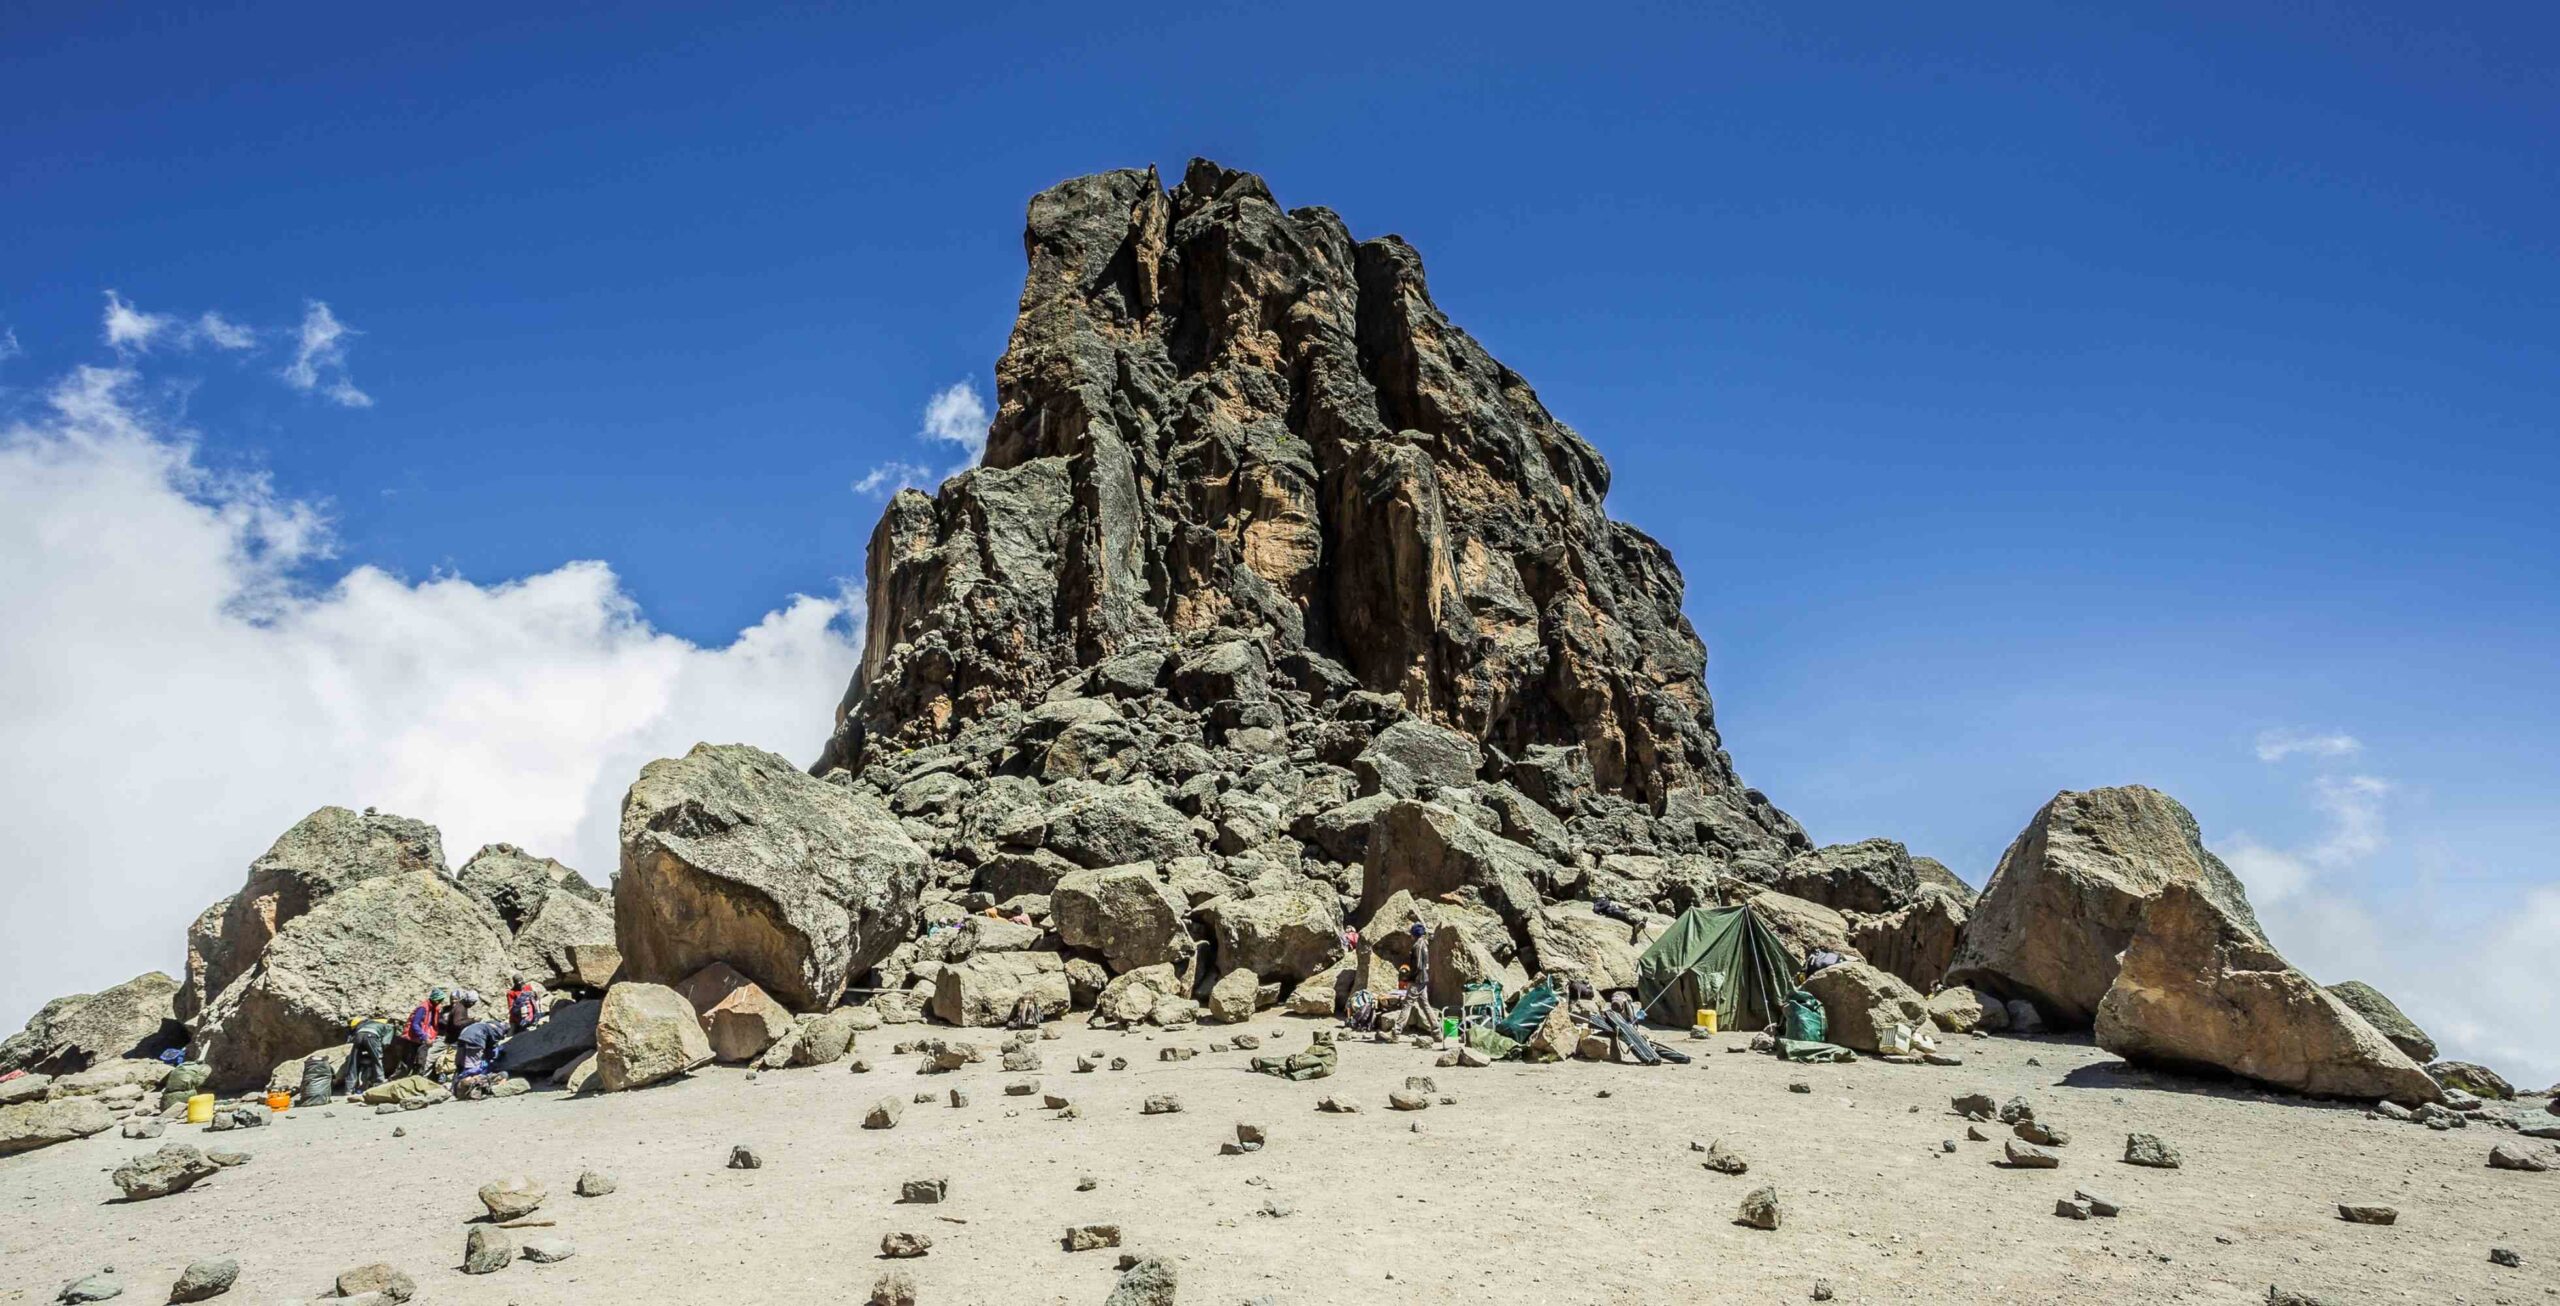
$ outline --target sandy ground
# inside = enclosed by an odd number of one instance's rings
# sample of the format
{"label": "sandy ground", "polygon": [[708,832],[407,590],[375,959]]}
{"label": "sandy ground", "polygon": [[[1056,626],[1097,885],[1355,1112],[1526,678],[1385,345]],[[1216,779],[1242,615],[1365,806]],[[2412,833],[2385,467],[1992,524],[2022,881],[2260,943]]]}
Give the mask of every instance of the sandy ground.
{"label": "sandy ground", "polygon": [[[891,1042],[946,1031],[907,1027],[862,1036],[875,1070],[711,1071],[641,1093],[574,1099],[548,1094],[377,1117],[364,1107],[292,1112],[268,1129],[216,1137],[255,1159],[171,1199],[119,1203],[106,1171],[152,1144],[105,1136],[0,1161],[0,1303],[46,1303],[64,1280],[113,1264],[133,1301],[156,1303],[190,1258],[232,1254],[244,1267],[230,1301],[271,1304],[322,1295],[340,1269],[384,1259],[413,1274],[427,1303],[859,1302],[884,1267],[913,1273],[927,1303],[1099,1303],[1115,1283],[1114,1251],[1064,1252],[1065,1225],[1116,1220],[1130,1249],[1174,1257],[1192,1303],[1804,1301],[1826,1279],[1841,1302],[2262,1302],[2270,1282],[2350,1302],[2524,1303],[2560,1298],[2560,1175],[2489,1171],[2484,1158],[2503,1130],[2434,1132],[2313,1105],[2130,1072],[2083,1042],[1952,1039],[1965,1067],[1795,1066],[1726,1050],[1742,1040],[1677,1041],[1694,1065],[1433,1068],[1433,1052],[1407,1046],[1347,1045],[1336,1077],[1298,1085],[1248,1073],[1238,1051],[1160,1063],[1162,1046],[1206,1046],[1219,1031],[1122,1035],[1069,1027],[1043,1047],[1045,1087],[1073,1095],[1082,1117],[1066,1121],[1000,1089],[1009,1078],[993,1062],[926,1077]],[[466,1277],[457,1268],[479,1184],[517,1171],[549,1183],[548,1217],[581,1249],[573,1260]],[[1995,1167],[2001,1144],[1966,1142],[1951,1094],[2023,1094],[2074,1135],[2058,1171]],[[912,1104],[893,1131],[858,1128],[873,1100],[960,1086],[970,1105]],[[2158,1132],[2184,1151],[2185,1169],[2157,1172],[2119,1162],[2128,1130]],[[1742,1193],[1765,1182],[1782,1192],[1784,1227],[1764,1233],[1731,1222]],[[1419,1072],[1457,1101],[1412,1114],[1386,1110],[1386,1093]],[[2051,1213],[2078,1186],[2122,1203],[2121,1218],[2074,1223]],[[1687,1145],[1720,1139],[1752,1161],[1743,1178],[1705,1171]],[[2350,1226],[2333,1213],[2341,1199],[2398,1205],[2397,1227]],[[952,1184],[943,1206],[898,1205],[901,1180],[940,1174]],[[879,1237],[899,1229],[934,1239],[923,1260],[878,1260]],[[1265,1124],[1273,1141],[1257,1155],[1220,1156],[1238,1120]],[[1294,1051],[1317,1022],[1264,1018],[1249,1027]],[[581,1200],[569,1188],[588,1166],[614,1174],[619,1193]],[[1128,1056],[1126,1072],[1069,1073],[1085,1050]],[[1141,1116],[1143,1097],[1177,1093],[1182,1114]],[[763,1152],[761,1171],[724,1168],[738,1142]],[[1356,1116],[1316,1112],[1326,1094],[1360,1103]],[[2521,1270],[2489,1265],[2493,1244],[2523,1253]],[[169,1138],[204,1143],[200,1129],[173,1125]]]}

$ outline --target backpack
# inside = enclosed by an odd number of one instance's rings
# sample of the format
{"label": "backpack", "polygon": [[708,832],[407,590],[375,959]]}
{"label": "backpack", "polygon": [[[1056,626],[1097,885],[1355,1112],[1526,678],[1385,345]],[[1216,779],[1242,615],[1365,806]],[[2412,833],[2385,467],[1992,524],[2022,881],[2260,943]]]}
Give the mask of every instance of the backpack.
{"label": "backpack", "polygon": [[331,1099],[336,1072],[329,1059],[323,1056],[313,1056],[305,1060],[302,1066],[300,1088],[297,1098],[298,1105],[311,1106],[326,1104]]}
{"label": "backpack", "polygon": [[1368,1029],[1375,1021],[1375,997],[1366,987],[1354,989],[1350,996],[1349,1007],[1349,1021],[1354,1029]]}
{"label": "backpack", "polygon": [[519,989],[511,997],[511,1018],[518,1029],[529,1028],[539,1021],[540,1015],[538,999],[533,988]]}

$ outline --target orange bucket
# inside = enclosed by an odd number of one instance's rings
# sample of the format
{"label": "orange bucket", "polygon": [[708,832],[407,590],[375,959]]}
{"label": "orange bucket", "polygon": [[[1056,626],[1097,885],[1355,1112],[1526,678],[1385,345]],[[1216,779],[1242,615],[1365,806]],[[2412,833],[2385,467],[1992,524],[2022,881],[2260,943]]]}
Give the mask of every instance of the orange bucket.
{"label": "orange bucket", "polygon": [[284,1113],[293,1105],[292,1094],[280,1092],[268,1092],[265,1098],[265,1104],[273,1112]]}

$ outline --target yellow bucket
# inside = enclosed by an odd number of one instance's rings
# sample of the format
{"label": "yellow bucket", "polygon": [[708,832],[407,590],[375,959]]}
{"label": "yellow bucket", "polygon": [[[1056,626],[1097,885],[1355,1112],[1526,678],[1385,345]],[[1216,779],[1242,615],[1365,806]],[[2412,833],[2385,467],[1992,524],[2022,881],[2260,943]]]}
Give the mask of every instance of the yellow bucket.
{"label": "yellow bucket", "polygon": [[215,1095],[208,1093],[200,1093],[188,1097],[186,1104],[186,1122],[192,1124],[208,1124],[212,1116],[216,1100]]}
{"label": "yellow bucket", "polygon": [[1718,1029],[1719,1015],[1715,1008],[1702,1008],[1697,1011],[1695,1018],[1695,1027],[1706,1034],[1715,1034]]}

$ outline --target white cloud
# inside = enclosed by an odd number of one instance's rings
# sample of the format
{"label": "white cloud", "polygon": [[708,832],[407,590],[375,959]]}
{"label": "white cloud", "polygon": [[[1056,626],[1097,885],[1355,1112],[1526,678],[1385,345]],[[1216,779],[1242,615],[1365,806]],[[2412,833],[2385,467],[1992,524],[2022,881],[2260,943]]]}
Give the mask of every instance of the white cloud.
{"label": "white cloud", "polygon": [[105,292],[107,303],[102,322],[105,342],[120,351],[147,352],[159,337],[171,328],[174,320],[167,315],[143,312],[111,289]]}
{"label": "white cloud", "polygon": [[291,823],[321,805],[374,806],[436,822],[456,863],[484,842],[506,840],[564,859],[600,882],[614,871],[618,799],[644,763],[704,740],[749,742],[808,761],[858,657],[858,599],[795,597],[721,647],[703,647],[653,629],[603,562],[578,562],[498,585],[445,576],[414,582],[361,566],[314,587],[296,579],[329,553],[324,516],[259,479],[209,470],[186,432],[139,405],[136,376],[121,368],[90,368],[61,381],[46,412],[0,428],[0,684],[0,791],[12,795],[10,892],[0,919],[0,1030],[13,1029],[45,999],[180,965],[184,926],[206,905],[237,887],[248,862]]}
{"label": "white cloud", "polygon": [[924,467],[916,464],[894,461],[878,466],[854,482],[852,488],[858,493],[886,498],[903,488],[924,486],[931,473]]}
{"label": "white cloud", "polygon": [[[989,422],[987,408],[972,384],[964,379],[932,394],[924,409],[918,439],[957,446],[965,451],[965,457],[941,475],[946,478],[977,466],[984,454]],[[933,473],[918,463],[894,459],[876,467],[852,483],[856,493],[885,497],[909,486],[924,488],[933,483]]]}
{"label": "white cloud", "polygon": [[345,360],[346,337],[359,333],[340,322],[324,301],[307,301],[305,316],[297,331],[295,356],[280,374],[296,390],[316,393],[341,407],[372,407],[373,400],[353,384]]}
{"label": "white cloud", "polygon": [[2363,746],[2359,740],[2342,732],[2320,734],[2272,729],[2259,733],[2254,750],[2261,762],[2276,763],[2297,755],[2321,758],[2340,758],[2359,754]]}
{"label": "white cloud", "polygon": [[924,412],[924,424],[920,434],[925,438],[958,446],[968,452],[962,468],[973,466],[983,457],[990,416],[971,382],[962,380],[936,393],[929,400]]}
{"label": "white cloud", "polygon": [[190,339],[221,349],[238,351],[254,348],[257,342],[256,334],[251,328],[229,321],[218,312],[208,310],[200,315],[190,331]]}
{"label": "white cloud", "polygon": [[0,362],[24,355],[24,351],[15,333],[13,328],[0,328]]}
{"label": "white cloud", "polygon": [[[2238,832],[2217,850],[2244,883],[2270,939],[2292,964],[2323,984],[2359,978],[2380,988],[2438,1041],[2442,1055],[2480,1062],[2539,1085],[2560,1078],[2560,1045],[2547,1036],[2560,1018],[2560,995],[2548,982],[2547,948],[2560,933],[2560,885],[2531,888],[2513,910],[2489,917],[2440,911],[2426,878],[2393,854],[2386,809],[2399,788],[2386,778],[2366,774],[2320,775],[2308,787],[2308,804],[2322,818],[2319,833],[2296,847],[2277,848]],[[2333,757],[2358,751],[2352,739],[2335,734],[2347,747],[2327,750]],[[2264,736],[2257,746],[2261,759],[2271,759]]]}

